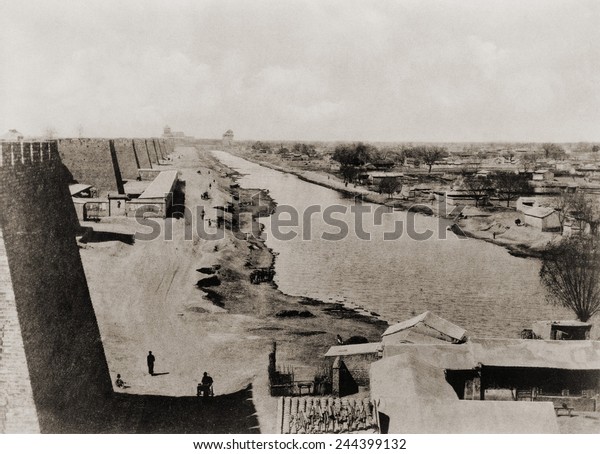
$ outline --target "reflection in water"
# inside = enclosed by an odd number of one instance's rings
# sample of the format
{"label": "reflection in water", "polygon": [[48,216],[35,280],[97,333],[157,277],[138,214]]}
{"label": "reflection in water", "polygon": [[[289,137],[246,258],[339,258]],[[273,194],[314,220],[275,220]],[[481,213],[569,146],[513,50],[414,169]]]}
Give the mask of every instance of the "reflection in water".
{"label": "reflection in water", "polygon": [[[362,218],[363,230],[371,234],[370,241],[359,239],[355,232],[355,214],[350,211],[355,202],[332,190],[303,181],[294,176],[260,166],[224,152],[212,152],[226,165],[245,175],[238,182],[244,187],[268,189],[282,211],[283,205],[292,206],[299,212],[301,221],[297,227],[280,228],[281,232],[294,231],[298,235],[292,240],[280,240],[271,232],[272,220],[264,217],[266,244],[277,253],[275,282],[284,293],[315,298],[324,301],[340,301],[376,312],[390,322],[395,322],[429,310],[465,328],[473,335],[493,337],[518,337],[521,330],[530,326],[533,320],[572,318],[570,313],[547,304],[538,278],[539,266],[538,260],[512,257],[504,248],[473,239],[461,239],[446,230],[446,224],[437,218],[419,215],[414,216],[414,229],[418,232],[433,231],[432,238],[419,242],[405,234],[393,241],[384,241],[383,233],[393,231],[396,220],[407,224],[407,213],[395,211],[384,214],[381,224],[373,222],[373,216],[365,214]],[[302,215],[312,205],[319,205],[322,212],[327,206],[338,205],[346,209],[346,214],[336,213],[331,216],[342,221],[350,227],[346,239],[334,241],[321,238],[324,232],[332,234],[339,232],[339,228],[325,223],[321,214],[311,214],[309,223],[302,223]],[[373,212],[378,206],[364,203]],[[290,219],[286,213],[281,219]],[[302,240],[309,235],[311,240]]]}

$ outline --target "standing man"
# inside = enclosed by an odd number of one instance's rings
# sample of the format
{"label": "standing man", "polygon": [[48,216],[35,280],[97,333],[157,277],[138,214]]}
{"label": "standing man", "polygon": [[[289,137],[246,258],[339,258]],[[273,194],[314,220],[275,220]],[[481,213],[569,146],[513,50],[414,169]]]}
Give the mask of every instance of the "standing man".
{"label": "standing man", "polygon": [[147,356],[147,361],[148,371],[150,375],[154,375],[154,366],[155,358],[151,351],[149,351],[149,353]]}

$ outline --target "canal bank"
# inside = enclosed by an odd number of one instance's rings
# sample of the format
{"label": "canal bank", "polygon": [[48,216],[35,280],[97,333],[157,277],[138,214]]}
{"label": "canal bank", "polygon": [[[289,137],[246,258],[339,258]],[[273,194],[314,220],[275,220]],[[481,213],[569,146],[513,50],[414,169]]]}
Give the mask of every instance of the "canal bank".
{"label": "canal bank", "polygon": [[[305,242],[303,232],[294,241],[279,241],[271,235],[265,242],[276,254],[275,282],[285,294],[316,299],[378,314],[384,319],[393,322],[409,318],[428,309],[480,336],[519,337],[521,330],[530,326],[535,320],[571,318],[571,313],[547,304],[538,278],[539,262],[535,259],[510,256],[505,249],[485,241],[465,241],[447,230],[448,222],[441,222],[436,216],[407,216],[406,212],[391,210],[383,218],[382,227],[372,223],[368,225],[375,236],[369,241],[357,241],[351,238],[340,241],[324,241],[319,236],[330,227],[320,222],[320,216],[310,217],[313,239]],[[278,204],[294,207],[300,213],[307,214],[311,205],[338,206],[351,212],[354,198],[326,188],[326,184],[314,185],[286,172],[259,165],[224,152],[216,152],[221,162],[243,174],[238,181],[242,186],[267,188]],[[412,219],[417,232],[431,230],[435,237],[428,241],[413,240],[406,235],[396,241],[381,241],[383,234],[398,221],[407,225]],[[376,212],[378,206],[362,201],[362,205]],[[271,218],[263,220],[268,232],[271,227]],[[346,224],[351,225],[355,220],[345,217]]]}
{"label": "canal bank", "polygon": [[239,150],[228,150],[234,155],[268,168],[293,175],[304,181],[334,190],[350,197],[356,197],[370,203],[392,206],[399,210],[409,210],[423,214],[438,216],[450,220],[455,223],[452,231],[470,238],[477,239],[506,248],[513,255],[517,257],[525,257],[540,258],[548,243],[556,241],[557,235],[540,232],[532,232],[523,227],[507,233],[505,227],[500,234],[494,236],[489,226],[497,221],[494,213],[488,213],[489,222],[480,222],[481,218],[458,217],[452,211],[454,207],[448,207],[441,214],[437,203],[425,200],[413,201],[395,199],[391,201],[386,196],[359,186],[346,184],[334,175],[323,171],[309,170],[301,170],[288,165],[283,159],[278,164],[261,159],[252,153],[245,153]]}

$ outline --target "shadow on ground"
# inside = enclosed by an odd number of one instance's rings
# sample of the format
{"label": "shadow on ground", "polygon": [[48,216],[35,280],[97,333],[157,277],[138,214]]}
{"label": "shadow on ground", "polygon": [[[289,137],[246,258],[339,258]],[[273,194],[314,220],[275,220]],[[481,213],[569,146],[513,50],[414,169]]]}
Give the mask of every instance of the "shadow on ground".
{"label": "shadow on ground", "polygon": [[137,395],[122,393],[114,393],[105,402],[104,408],[92,410],[85,418],[78,418],[78,422],[67,427],[58,417],[45,426],[42,431],[48,433],[98,433],[151,434],[254,434],[260,433],[254,406],[252,402],[252,389],[250,384],[246,389],[230,394],[206,398],[188,396],[184,397],[176,397],[149,395]]}
{"label": "shadow on ground", "polygon": [[126,244],[133,245],[135,241],[135,238],[133,234],[122,233],[116,232],[106,231],[91,229],[86,229],[80,241],[85,244],[90,243],[94,243],[114,241],[119,241]]}

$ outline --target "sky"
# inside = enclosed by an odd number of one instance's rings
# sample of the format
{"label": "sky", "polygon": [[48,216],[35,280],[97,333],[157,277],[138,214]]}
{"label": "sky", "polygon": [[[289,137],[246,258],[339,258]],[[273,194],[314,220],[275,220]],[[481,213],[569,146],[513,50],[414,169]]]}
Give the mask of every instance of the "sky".
{"label": "sky", "polygon": [[2,0],[0,19],[0,135],[12,127],[29,136],[52,130],[62,137],[139,137],[160,135],[164,126],[201,138],[219,138],[229,128],[239,140],[372,141],[544,141],[559,142],[600,141],[600,1],[386,0],[220,0],[216,1],[150,0]]}

